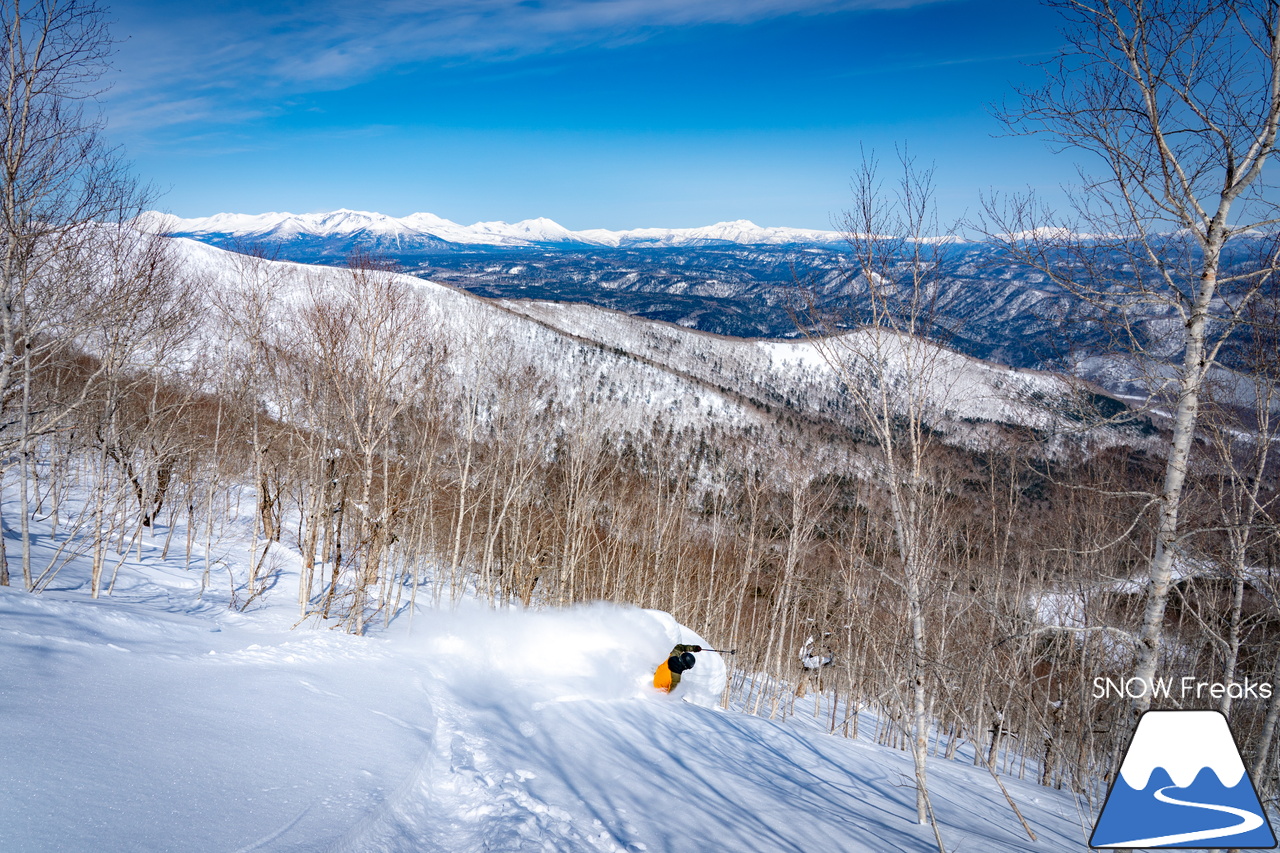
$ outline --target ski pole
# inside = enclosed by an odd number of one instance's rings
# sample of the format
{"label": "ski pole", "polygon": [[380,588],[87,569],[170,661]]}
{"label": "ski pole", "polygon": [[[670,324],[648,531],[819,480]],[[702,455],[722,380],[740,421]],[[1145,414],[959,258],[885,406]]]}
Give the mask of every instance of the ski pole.
{"label": "ski pole", "polygon": [[736,654],[737,650],[736,649],[730,650],[724,650],[707,648],[703,647],[701,651],[707,651],[720,653],[727,654]]}

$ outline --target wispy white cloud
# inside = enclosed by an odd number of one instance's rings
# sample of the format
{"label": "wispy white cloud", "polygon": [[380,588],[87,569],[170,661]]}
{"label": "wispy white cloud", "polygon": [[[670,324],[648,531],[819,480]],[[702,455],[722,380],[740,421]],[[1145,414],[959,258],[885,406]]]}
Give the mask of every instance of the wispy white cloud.
{"label": "wispy white cloud", "polygon": [[855,68],[832,76],[836,79],[934,69],[987,63],[1004,62],[1010,60],[1041,61],[1054,55],[1053,49],[1034,52],[1025,52],[1021,51],[992,53],[975,56],[944,58],[934,58],[877,65],[873,68]]}
{"label": "wispy white cloud", "polygon": [[947,0],[603,0],[301,0],[290,3],[171,4],[160,0],[128,0],[117,6],[121,33],[130,37],[121,50],[122,77],[113,95],[113,124],[130,127],[200,120],[231,107],[243,115],[259,111],[242,105],[261,99],[320,89],[343,88],[394,68],[432,61],[492,61],[598,45],[630,43],[667,30],[707,24],[750,24],[784,17],[917,7]]}

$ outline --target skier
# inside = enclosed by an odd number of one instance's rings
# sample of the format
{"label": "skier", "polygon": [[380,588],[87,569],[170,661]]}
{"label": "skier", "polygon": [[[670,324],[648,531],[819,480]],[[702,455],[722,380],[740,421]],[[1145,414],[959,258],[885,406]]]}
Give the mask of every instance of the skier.
{"label": "skier", "polygon": [[672,692],[681,680],[681,673],[693,667],[696,662],[694,654],[703,650],[701,646],[695,645],[677,644],[672,650],[668,658],[660,664],[655,672],[653,682],[655,688],[663,692]]}

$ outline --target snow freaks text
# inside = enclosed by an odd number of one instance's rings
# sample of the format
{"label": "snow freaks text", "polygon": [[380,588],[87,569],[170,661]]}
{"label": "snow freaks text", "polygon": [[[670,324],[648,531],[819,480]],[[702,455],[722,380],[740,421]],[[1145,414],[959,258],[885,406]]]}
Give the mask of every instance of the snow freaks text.
{"label": "snow freaks text", "polygon": [[1149,687],[1145,679],[1140,678],[1116,679],[1109,677],[1096,677],[1093,681],[1093,699],[1118,698],[1136,698],[1147,695],[1157,698],[1172,698],[1201,700],[1220,699],[1225,696],[1235,699],[1270,699],[1273,691],[1271,683],[1253,681],[1247,677],[1240,681],[1223,682],[1203,681],[1193,676],[1182,676],[1181,678],[1157,677],[1152,680]]}

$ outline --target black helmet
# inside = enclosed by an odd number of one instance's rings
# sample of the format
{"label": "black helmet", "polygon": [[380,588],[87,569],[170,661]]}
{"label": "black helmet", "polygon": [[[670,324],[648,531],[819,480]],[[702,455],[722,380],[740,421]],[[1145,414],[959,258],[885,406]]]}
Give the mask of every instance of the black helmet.
{"label": "black helmet", "polygon": [[682,660],[682,656],[678,655],[673,655],[668,659],[667,663],[669,670],[673,673],[680,673],[687,669]]}
{"label": "black helmet", "polygon": [[681,664],[681,669],[684,670],[692,669],[696,662],[696,658],[692,652],[684,652],[679,657]]}

